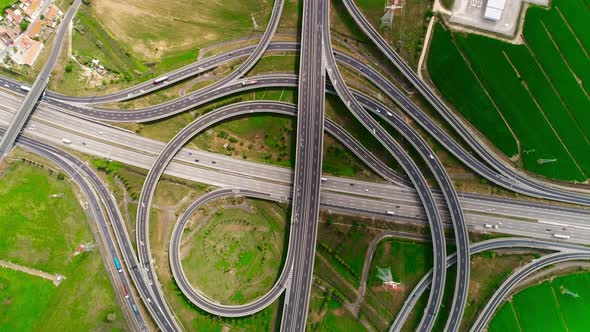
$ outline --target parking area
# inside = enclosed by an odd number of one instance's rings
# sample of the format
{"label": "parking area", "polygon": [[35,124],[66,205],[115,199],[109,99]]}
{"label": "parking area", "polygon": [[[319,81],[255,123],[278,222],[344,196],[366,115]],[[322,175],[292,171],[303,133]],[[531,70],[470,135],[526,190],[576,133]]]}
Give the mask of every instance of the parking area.
{"label": "parking area", "polygon": [[499,20],[485,19],[484,14],[488,0],[455,0],[453,8],[453,12],[450,18],[450,22],[452,23],[507,36],[508,37],[514,37],[517,28],[521,9],[523,2],[533,3],[539,5],[548,5],[549,0],[530,0],[526,1],[520,0],[506,0],[502,13]]}

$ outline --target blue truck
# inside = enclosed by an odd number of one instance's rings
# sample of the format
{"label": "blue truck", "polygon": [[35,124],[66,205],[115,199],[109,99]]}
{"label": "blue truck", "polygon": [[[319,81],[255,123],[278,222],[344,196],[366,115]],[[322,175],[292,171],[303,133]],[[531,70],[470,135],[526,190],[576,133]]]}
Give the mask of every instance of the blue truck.
{"label": "blue truck", "polygon": [[118,272],[122,272],[122,268],[119,260],[117,257],[114,257],[114,262],[115,266],[118,271]]}

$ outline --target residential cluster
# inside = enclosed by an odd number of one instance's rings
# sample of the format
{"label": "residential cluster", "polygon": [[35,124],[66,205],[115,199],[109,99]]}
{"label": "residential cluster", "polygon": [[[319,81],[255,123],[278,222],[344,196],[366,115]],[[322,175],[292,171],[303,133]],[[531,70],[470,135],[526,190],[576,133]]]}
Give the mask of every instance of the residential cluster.
{"label": "residential cluster", "polygon": [[50,0],[20,0],[7,9],[0,16],[0,61],[6,64],[12,61],[14,64],[32,66],[35,62],[44,46],[44,44],[55,30],[64,13]]}

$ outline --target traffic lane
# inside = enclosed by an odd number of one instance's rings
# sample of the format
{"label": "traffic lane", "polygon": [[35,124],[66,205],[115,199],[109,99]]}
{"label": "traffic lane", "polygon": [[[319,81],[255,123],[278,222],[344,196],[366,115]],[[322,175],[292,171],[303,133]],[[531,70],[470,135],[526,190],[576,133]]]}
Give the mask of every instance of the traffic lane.
{"label": "traffic lane", "polygon": [[[55,163],[66,172],[67,175],[75,181],[82,190],[86,198],[94,220],[97,224],[97,228],[103,241],[96,240],[104,243],[109,254],[106,265],[107,269],[111,271],[117,271],[112,264],[115,257],[118,257],[116,247],[107,229],[108,223],[100,207],[101,205],[94,191],[80,173],[63,159],[29,142],[21,142],[20,140],[18,144],[35,153],[43,156]],[[113,272],[111,274],[112,280],[115,280],[113,276],[118,276],[118,284],[114,285],[115,293],[120,294],[117,290],[123,287],[129,293],[131,289],[125,274]],[[138,328],[142,331],[146,329],[145,321],[139,311],[135,311],[134,309],[130,309]],[[131,296],[127,296],[119,300],[127,303],[129,308],[136,307],[137,302],[132,293]]]}
{"label": "traffic lane", "polygon": [[[475,243],[471,248],[471,255],[490,250],[513,248],[540,249],[551,251],[577,250],[590,252],[590,248],[565,243],[539,240],[527,238],[499,238]],[[414,307],[418,300],[427,289],[432,277],[432,271],[429,271],[417,284],[408,296],[394,322],[388,331],[400,331],[411,311]],[[447,257],[447,268],[456,263],[456,253]]]}
{"label": "traffic lane", "polygon": [[426,182],[425,178],[411,158],[385,130],[378,122],[366,113],[347,87],[339,71],[332,51],[329,27],[325,26],[323,32],[325,41],[324,45],[328,74],[338,95],[354,116],[373,134],[398,162],[412,181],[424,206],[430,226],[433,245],[434,267],[434,275],[432,287],[423,317],[419,325],[418,329],[430,330],[442,301],[442,297],[445,281],[446,271],[443,266],[446,255],[446,247],[442,223],[439,212],[435,205],[433,194]]}
{"label": "traffic lane", "polygon": [[[463,197],[469,197],[473,196],[475,199],[467,201],[472,203],[482,199],[484,203],[473,206],[467,206],[465,208],[483,212],[509,216],[512,215],[523,217],[540,218],[544,214],[548,220],[577,222],[584,223],[588,218],[578,209],[574,209],[566,207],[559,207],[543,208],[541,204],[523,201],[515,204],[513,208],[509,208],[509,200],[498,198],[486,198],[479,195],[471,195],[459,194]],[[335,178],[330,177],[330,181],[323,186],[338,191],[347,192],[351,191],[357,194],[363,194],[363,190],[367,190],[367,195],[377,198],[388,198],[392,191],[392,187],[388,185],[373,184],[351,181],[352,180],[340,181]],[[249,163],[250,167],[237,167],[241,170],[250,169],[254,165],[253,174],[263,174],[275,175],[268,171],[260,172],[255,168],[260,167],[271,168],[266,165],[258,165],[248,162],[243,162],[244,164]],[[217,157],[217,161],[213,160],[209,161],[212,167],[216,168],[223,164],[222,157]],[[291,173],[287,170],[275,167],[279,173],[284,173],[283,179],[290,179]],[[37,128],[34,121],[28,132],[38,132],[43,130],[43,127]],[[225,160],[227,165],[226,169],[237,169],[233,165],[236,161],[232,160]],[[501,201],[503,205],[494,205],[486,206],[488,200],[495,201]],[[409,194],[405,200],[406,204],[416,199],[414,194]],[[78,122],[70,124],[76,127],[81,126],[82,120],[74,117]],[[113,149],[106,146],[102,147],[98,146],[98,150],[107,151]],[[93,146],[97,146],[95,142],[88,141],[88,145]],[[133,141],[130,137],[123,139],[127,142]],[[92,151],[85,151],[100,155],[103,153]],[[60,122],[67,123],[71,121],[59,119]],[[205,166],[208,161],[204,159],[201,164]],[[53,139],[57,139],[64,136],[56,135]],[[102,132],[97,130],[88,130],[88,132]],[[111,137],[111,133],[105,132],[104,134]],[[462,204],[465,204],[466,199],[462,198]],[[569,211],[573,211],[578,214],[572,215]],[[119,130],[112,130],[120,133],[124,133]],[[522,209],[523,205],[530,208]],[[46,114],[49,112],[42,112],[39,114]],[[104,127],[104,130],[113,128]],[[187,156],[184,160],[190,161]],[[398,201],[404,200],[398,197]],[[96,138],[101,135],[95,134]],[[186,156],[191,155],[189,151]],[[163,143],[157,142],[158,144],[163,145]],[[105,157],[109,158],[108,153]]]}

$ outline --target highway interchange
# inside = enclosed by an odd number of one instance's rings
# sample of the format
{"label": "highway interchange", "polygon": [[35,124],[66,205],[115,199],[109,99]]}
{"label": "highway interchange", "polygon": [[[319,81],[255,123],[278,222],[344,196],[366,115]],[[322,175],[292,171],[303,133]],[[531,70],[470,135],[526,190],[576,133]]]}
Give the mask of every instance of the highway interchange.
{"label": "highway interchange", "polygon": [[[48,111],[34,114],[18,143],[60,165],[84,191],[110,257],[117,257],[117,250],[100,207],[104,203],[127,272],[117,274],[127,289],[134,285],[150,315],[162,331],[183,330],[166,302],[154,269],[149,245],[149,212],[154,191],[160,177],[165,173],[226,188],[201,197],[185,213],[210,200],[229,195],[242,195],[279,201],[292,200],[291,228],[285,266],[278,280],[267,294],[247,305],[231,307],[216,303],[193,289],[183,276],[177,253],[185,214],[178,220],[170,245],[170,262],[174,276],[187,297],[201,308],[216,315],[231,317],[249,315],[265,308],[285,292],[281,331],[304,331],[308,311],[319,209],[391,218],[389,211],[395,211],[395,218],[406,222],[429,223],[432,232],[434,261],[433,272],[417,286],[425,288],[412,293],[390,330],[398,330],[421,292],[430,284],[429,301],[418,330],[431,331],[441,303],[447,265],[459,261],[452,308],[445,330],[454,331],[458,329],[465,306],[469,279],[469,255],[474,252],[502,247],[525,247],[520,239],[493,242],[497,247],[486,247],[484,242],[470,245],[466,228],[482,229],[485,224],[503,225],[493,230],[511,234],[550,238],[555,231],[575,234],[569,241],[590,244],[590,227],[585,226],[589,210],[457,193],[446,171],[430,147],[397,112],[375,99],[349,88],[340,73],[336,61],[362,74],[454,155],[478,174],[505,188],[534,197],[590,206],[590,195],[535,179],[513,168],[487,148],[443,103],[366,21],[352,0],[343,1],[359,26],[484,162],[479,161],[430,119],[387,78],[357,59],[331,49],[328,0],[304,1],[301,43],[271,43],[283,6],[283,0],[276,0],[267,29],[258,45],[227,52],[170,72],[162,87],[146,82],[113,94],[96,97],[73,97],[48,92],[46,101],[36,103],[45,89],[66,29],[61,26],[49,61],[24,99],[2,92],[0,122],[8,128],[0,144],[3,157],[8,152],[35,107]],[[297,116],[296,162],[294,171],[223,157],[182,148],[191,138],[219,121],[254,112],[267,112]],[[234,93],[264,87],[298,87],[298,105],[262,101],[233,104],[202,115],[165,145],[100,123],[105,120],[116,122],[145,122],[170,116]],[[56,147],[62,137],[72,137],[70,148],[149,169],[140,198],[137,217],[137,255],[134,250],[114,198],[96,174],[80,160]],[[148,93],[245,56],[246,60],[232,73],[210,86],[168,102],[138,110],[106,110],[89,104],[124,100]],[[324,118],[324,92],[336,93],[356,118],[376,137],[404,168],[407,178],[394,172],[336,124]],[[320,181],[324,129],[333,135],[390,184],[380,184],[333,177]],[[526,276],[549,264],[562,261],[588,259],[583,247],[543,242],[544,246],[568,251],[546,256],[516,272],[493,297],[473,328],[481,330],[510,289]],[[299,77],[281,74],[242,78],[267,50],[294,51],[301,50]],[[413,160],[368,112],[372,112],[398,131],[413,145],[436,178],[441,191],[431,188]],[[453,226],[458,251],[456,255],[447,257],[443,227]],[[148,329],[139,310],[127,310],[138,330]],[[13,92],[22,93],[19,82],[2,78],[0,84]],[[80,2],[76,0],[63,21],[70,22]],[[124,300],[131,308],[137,302],[135,295]],[[330,76],[333,85],[326,85],[325,74]],[[529,221],[522,220],[525,213]]]}

